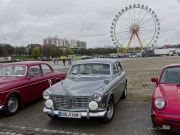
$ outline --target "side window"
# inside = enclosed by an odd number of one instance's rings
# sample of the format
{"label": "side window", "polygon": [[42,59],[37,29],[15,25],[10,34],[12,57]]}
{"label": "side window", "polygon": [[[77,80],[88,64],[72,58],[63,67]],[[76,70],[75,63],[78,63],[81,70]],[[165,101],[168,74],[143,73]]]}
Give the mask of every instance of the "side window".
{"label": "side window", "polygon": [[122,67],[120,63],[121,62],[117,62],[117,65],[119,72],[122,72]]}
{"label": "side window", "polygon": [[116,63],[113,63],[113,74],[115,74],[119,73],[119,71]]}
{"label": "side window", "polygon": [[52,71],[52,70],[47,64],[43,64],[41,65],[43,73],[44,74],[53,72]]}
{"label": "side window", "polygon": [[40,66],[38,65],[34,65],[36,66],[32,66],[29,68],[29,72],[30,72],[32,76],[37,76],[42,74],[41,71]]}

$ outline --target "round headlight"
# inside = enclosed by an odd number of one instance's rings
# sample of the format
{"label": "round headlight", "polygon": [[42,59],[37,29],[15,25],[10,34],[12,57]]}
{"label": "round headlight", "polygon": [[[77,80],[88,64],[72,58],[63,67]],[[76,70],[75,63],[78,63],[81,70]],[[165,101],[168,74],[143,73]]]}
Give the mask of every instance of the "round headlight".
{"label": "round headlight", "polygon": [[165,106],[165,102],[163,98],[156,98],[155,101],[155,107],[158,109],[163,109]]}
{"label": "round headlight", "polygon": [[49,100],[46,100],[45,105],[47,108],[52,108],[54,104],[52,100],[51,99],[47,99]]}
{"label": "round headlight", "polygon": [[50,93],[48,91],[44,91],[43,94],[43,98],[46,100],[50,98]]}
{"label": "round headlight", "polygon": [[97,102],[93,101],[92,100],[89,104],[89,109],[93,111],[97,110],[98,109],[98,105]]}
{"label": "round headlight", "polygon": [[94,101],[99,102],[102,100],[102,95],[99,93],[95,93],[93,96]]}

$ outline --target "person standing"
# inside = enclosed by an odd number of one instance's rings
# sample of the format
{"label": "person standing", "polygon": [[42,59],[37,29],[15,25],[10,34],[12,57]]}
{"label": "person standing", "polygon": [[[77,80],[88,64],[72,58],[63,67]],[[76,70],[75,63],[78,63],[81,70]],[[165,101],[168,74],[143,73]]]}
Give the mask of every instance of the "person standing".
{"label": "person standing", "polygon": [[71,63],[71,59],[72,58],[68,59],[68,65],[71,66],[72,62]]}
{"label": "person standing", "polygon": [[64,59],[63,58],[63,64],[65,68],[65,66],[66,60]]}

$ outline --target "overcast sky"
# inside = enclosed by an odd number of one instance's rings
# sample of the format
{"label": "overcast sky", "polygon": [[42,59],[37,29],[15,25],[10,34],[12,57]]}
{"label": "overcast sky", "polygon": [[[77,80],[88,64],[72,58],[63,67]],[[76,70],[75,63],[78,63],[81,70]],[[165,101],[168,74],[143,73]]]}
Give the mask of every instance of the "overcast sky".
{"label": "overcast sky", "polygon": [[87,41],[88,47],[100,47],[109,45],[113,46],[110,35],[110,29],[112,21],[116,13],[129,4],[138,3],[147,5],[153,9],[157,14],[161,24],[161,33],[157,44],[175,44],[180,43],[180,0],[0,0],[0,43],[9,43],[13,45],[26,45],[32,43],[38,43],[42,44],[43,38],[56,35],[61,38],[73,39],[77,39]]}

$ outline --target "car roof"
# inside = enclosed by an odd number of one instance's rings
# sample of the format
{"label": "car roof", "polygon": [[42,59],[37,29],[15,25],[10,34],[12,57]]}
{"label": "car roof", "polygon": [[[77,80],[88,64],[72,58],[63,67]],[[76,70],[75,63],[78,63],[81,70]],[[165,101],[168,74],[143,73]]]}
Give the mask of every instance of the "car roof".
{"label": "car roof", "polygon": [[48,64],[46,62],[40,61],[24,61],[20,62],[15,62],[5,64],[7,65],[24,65],[29,66],[39,64]]}
{"label": "car roof", "polygon": [[117,59],[113,59],[103,58],[97,58],[93,59],[89,59],[76,61],[74,64],[79,64],[92,63],[100,63],[111,64],[118,61]]}
{"label": "car roof", "polygon": [[169,64],[163,67],[166,68],[171,67],[175,67],[180,66],[180,63],[175,63],[177,64]]}

